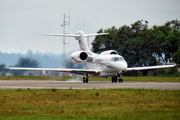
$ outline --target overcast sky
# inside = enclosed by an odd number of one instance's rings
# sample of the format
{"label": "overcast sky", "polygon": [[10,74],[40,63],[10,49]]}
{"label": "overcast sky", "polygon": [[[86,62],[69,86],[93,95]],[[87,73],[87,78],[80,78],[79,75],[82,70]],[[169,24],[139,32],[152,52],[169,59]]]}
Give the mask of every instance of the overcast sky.
{"label": "overcast sky", "polygon": [[[63,38],[61,37],[40,36],[39,33],[55,33],[53,34],[63,33],[63,27],[60,26],[63,22],[63,13],[69,14],[69,8],[70,10],[70,26],[67,26],[67,32],[74,34],[76,31],[81,30],[85,33],[96,33],[100,28],[106,29],[114,26],[118,28],[125,24],[129,26],[133,23],[138,20],[147,20],[150,28],[154,25],[162,25],[166,22],[175,19],[180,19],[180,0],[0,0],[0,51],[10,53],[25,53],[29,50],[32,50],[34,52],[59,54],[63,53]],[[74,38],[65,38],[70,44],[66,46],[66,53],[80,49],[78,43]],[[93,38],[90,38],[90,42],[92,42]]]}

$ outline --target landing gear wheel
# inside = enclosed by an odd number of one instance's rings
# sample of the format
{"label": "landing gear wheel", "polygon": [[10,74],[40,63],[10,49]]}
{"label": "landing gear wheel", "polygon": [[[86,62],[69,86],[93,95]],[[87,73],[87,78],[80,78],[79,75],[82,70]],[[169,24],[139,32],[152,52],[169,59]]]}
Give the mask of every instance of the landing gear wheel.
{"label": "landing gear wheel", "polygon": [[113,82],[117,83],[117,76],[112,76],[112,83],[115,83]]}
{"label": "landing gear wheel", "polygon": [[86,78],[84,76],[83,78],[83,83],[87,82],[86,81]]}
{"label": "landing gear wheel", "polygon": [[119,79],[119,83],[124,81],[123,80],[123,79]]}
{"label": "landing gear wheel", "polygon": [[114,77],[112,75],[112,83],[114,83]]}
{"label": "landing gear wheel", "polygon": [[86,83],[88,83],[88,76],[86,79]]}
{"label": "landing gear wheel", "polygon": [[88,77],[83,77],[83,83],[88,83]]}
{"label": "landing gear wheel", "polygon": [[117,76],[115,76],[114,79],[115,83],[117,83]]}

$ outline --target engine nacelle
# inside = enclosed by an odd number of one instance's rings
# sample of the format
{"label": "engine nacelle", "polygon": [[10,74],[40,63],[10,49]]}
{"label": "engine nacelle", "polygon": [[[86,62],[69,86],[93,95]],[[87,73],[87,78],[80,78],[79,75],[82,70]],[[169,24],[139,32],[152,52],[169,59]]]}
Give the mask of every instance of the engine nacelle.
{"label": "engine nacelle", "polygon": [[71,55],[71,60],[73,63],[80,64],[84,64],[82,63],[86,62],[87,58],[88,58],[88,54],[84,51],[75,51],[77,52],[73,52]]}
{"label": "engine nacelle", "polygon": [[118,52],[114,50],[109,50],[102,52],[101,55],[107,55],[114,54],[118,54]]}

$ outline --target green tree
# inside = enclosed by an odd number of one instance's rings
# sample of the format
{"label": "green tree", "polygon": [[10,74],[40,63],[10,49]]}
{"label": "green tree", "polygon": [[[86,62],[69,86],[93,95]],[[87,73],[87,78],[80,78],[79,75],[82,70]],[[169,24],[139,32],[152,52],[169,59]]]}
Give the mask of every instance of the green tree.
{"label": "green tree", "polygon": [[[19,59],[16,65],[14,66],[17,67],[34,67],[34,68],[38,67],[39,63],[36,59],[30,58],[23,57],[19,58]],[[15,76],[19,75],[23,75],[24,71],[23,69],[23,71],[15,70],[14,69],[13,73]]]}
{"label": "green tree", "polygon": [[4,64],[0,64],[0,72],[2,76],[5,76],[6,70],[3,68],[7,66]]}
{"label": "green tree", "polygon": [[173,54],[173,61],[178,64],[180,64],[180,46],[177,51]]}
{"label": "green tree", "polygon": [[36,59],[31,58],[21,57],[20,59],[19,57],[18,63],[14,66],[17,67],[38,67],[39,63]]}
{"label": "green tree", "polygon": [[92,51],[96,53],[101,53],[103,51],[111,48],[111,41],[112,37],[110,37],[114,34],[111,32],[111,27],[110,29],[103,31],[105,30],[101,29],[96,33],[102,33],[107,32],[107,31],[111,33],[112,34],[101,36],[96,36],[94,41],[91,43],[93,46]]}
{"label": "green tree", "polygon": [[[155,43],[151,42],[153,41],[148,35],[149,32],[147,28],[148,26],[146,24],[142,24],[142,21],[138,21],[133,24],[131,24],[131,32],[130,30],[131,36],[129,34],[129,39],[126,41],[125,42],[124,46],[126,50],[125,50],[126,52],[121,54],[124,56],[125,54],[125,57],[130,66],[143,66],[152,65],[156,64],[156,60],[154,56],[153,55],[154,51]],[[132,57],[129,57],[130,56]]]}
{"label": "green tree", "polygon": [[7,65],[4,64],[0,64],[0,72],[3,72],[4,71],[4,67]]}
{"label": "green tree", "polygon": [[161,59],[161,61],[166,62],[170,62],[170,61],[172,57],[174,52],[176,52],[178,48],[180,45],[180,21],[176,20],[171,20],[173,21],[169,21],[164,24],[165,25],[159,26],[153,26],[152,33],[150,36],[153,40],[157,42],[157,45],[160,47],[158,48],[160,49],[156,50],[156,54],[159,59]]}
{"label": "green tree", "polygon": [[180,45],[180,21],[176,20],[169,21],[164,24],[165,25],[159,26],[153,26],[152,28],[148,28],[148,24],[144,24],[142,20],[138,20],[129,26],[124,25],[118,29],[113,26],[113,27],[104,30],[102,29],[97,32],[100,33],[105,32],[109,33],[109,35],[99,36],[95,37],[95,39],[92,43],[92,51],[96,53],[100,53],[103,51],[112,49],[115,50],[125,58],[128,63],[129,66],[140,66],[155,65],[159,62],[169,62],[172,58],[173,53],[175,53]]}

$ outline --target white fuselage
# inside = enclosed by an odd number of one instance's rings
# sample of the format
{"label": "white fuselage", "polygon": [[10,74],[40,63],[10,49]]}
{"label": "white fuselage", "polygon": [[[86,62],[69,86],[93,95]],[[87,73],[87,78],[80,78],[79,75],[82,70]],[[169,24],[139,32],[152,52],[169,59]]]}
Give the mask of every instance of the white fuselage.
{"label": "white fuselage", "polygon": [[86,68],[86,69],[90,69],[99,70],[101,71],[100,74],[97,75],[103,77],[118,75],[116,74],[122,74],[120,73],[126,72],[127,68],[127,63],[122,56],[117,54],[106,55],[96,54],[92,54],[93,58],[94,58],[92,62],[91,61],[89,62],[84,63],[84,64]]}
{"label": "white fuselage", "polygon": [[[85,35],[86,36],[82,31],[78,31],[77,33],[76,31],[76,35],[78,35],[81,37],[75,37],[76,40],[78,40],[80,47],[81,51],[77,52],[74,52],[71,56],[71,61],[74,63],[80,64],[84,64],[86,68],[86,69],[91,70],[97,70],[102,71],[98,73],[100,74],[92,74],[95,76],[107,77],[110,76],[116,76],[121,73],[126,72],[127,68],[127,64],[123,57],[116,52],[118,51],[113,50],[109,50],[105,51],[100,54],[96,54],[90,51],[90,50],[85,39]],[[84,61],[82,56],[82,59],[81,60],[81,53],[87,54],[85,57],[85,58],[88,57]],[[82,55],[83,56],[83,54]]]}

